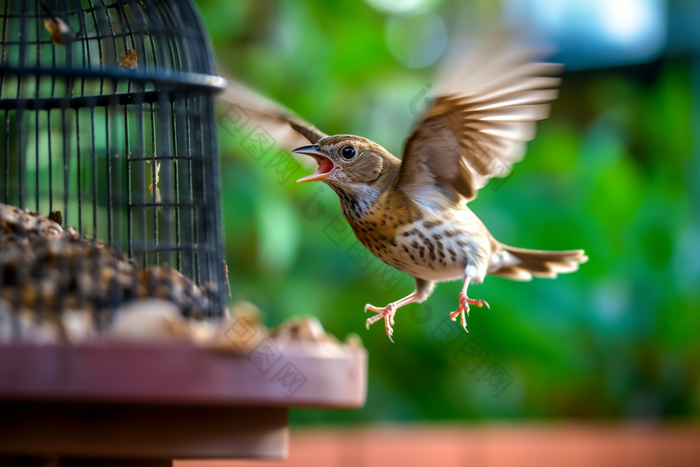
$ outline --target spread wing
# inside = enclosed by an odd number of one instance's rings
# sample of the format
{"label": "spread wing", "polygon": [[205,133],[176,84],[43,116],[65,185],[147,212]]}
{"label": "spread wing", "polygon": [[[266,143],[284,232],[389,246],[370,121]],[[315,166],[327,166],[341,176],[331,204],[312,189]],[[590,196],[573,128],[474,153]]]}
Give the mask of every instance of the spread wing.
{"label": "spread wing", "polygon": [[227,89],[219,95],[219,100],[229,106],[223,108],[220,123],[226,127],[230,127],[232,131],[251,131],[255,126],[259,125],[275,140],[276,144],[291,150],[303,145],[313,144],[327,135],[308,122],[302,119],[289,110],[261,96],[233,79],[227,77],[228,85]]}
{"label": "spread wing", "polygon": [[430,108],[418,123],[406,143],[401,170],[396,185],[417,201],[433,206],[456,201],[473,199],[491,177],[504,177],[510,172],[512,165],[523,158],[526,142],[532,139],[535,133],[535,121],[548,117],[549,102],[556,98],[559,78],[553,77],[560,69],[560,65],[535,61],[542,51],[515,46],[510,42],[503,40],[469,45],[457,56],[448,61],[442,84],[438,90]]}

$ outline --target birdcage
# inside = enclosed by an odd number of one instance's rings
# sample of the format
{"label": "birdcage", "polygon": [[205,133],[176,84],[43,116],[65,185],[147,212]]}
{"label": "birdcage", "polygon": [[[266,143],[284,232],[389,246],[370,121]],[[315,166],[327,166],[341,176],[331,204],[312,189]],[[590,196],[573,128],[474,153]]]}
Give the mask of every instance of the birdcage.
{"label": "birdcage", "polygon": [[[84,307],[107,311],[134,297],[151,296],[181,301],[183,313],[211,319],[222,315],[226,285],[219,204],[219,171],[213,96],[226,85],[216,74],[210,46],[197,12],[189,0],[5,0],[0,3],[0,43],[2,52],[0,71],[0,199],[7,211],[3,223],[7,235],[0,253],[5,258],[0,269],[3,303],[31,309],[46,307],[61,309]],[[68,238],[62,244],[26,236],[40,217],[7,206],[33,211],[59,224]],[[28,217],[24,223],[15,217]],[[69,252],[53,251],[65,247]]]}

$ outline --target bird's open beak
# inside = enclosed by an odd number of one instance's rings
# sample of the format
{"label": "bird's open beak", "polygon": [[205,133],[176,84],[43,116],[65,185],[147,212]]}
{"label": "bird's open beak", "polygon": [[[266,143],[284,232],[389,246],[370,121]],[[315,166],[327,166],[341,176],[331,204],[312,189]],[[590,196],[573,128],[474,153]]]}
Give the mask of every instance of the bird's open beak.
{"label": "bird's open beak", "polygon": [[317,145],[309,145],[300,147],[292,151],[294,153],[307,155],[313,157],[318,164],[316,171],[312,174],[297,180],[298,183],[322,180],[326,178],[332,171],[335,167],[332,161],[326,156],[319,151]]}

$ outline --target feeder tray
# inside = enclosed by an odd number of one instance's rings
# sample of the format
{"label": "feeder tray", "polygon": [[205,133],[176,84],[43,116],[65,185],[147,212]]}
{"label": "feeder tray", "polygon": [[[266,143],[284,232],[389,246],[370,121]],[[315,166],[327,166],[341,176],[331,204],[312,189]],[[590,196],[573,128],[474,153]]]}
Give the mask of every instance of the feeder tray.
{"label": "feeder tray", "polygon": [[339,345],[333,355],[321,355],[313,345],[285,346],[282,351],[268,340],[246,355],[233,356],[187,345],[140,345],[90,344],[77,347],[24,345],[0,346],[0,466],[3,456],[16,459],[57,457],[62,465],[69,465],[77,459],[91,459],[90,465],[120,461],[151,460],[154,465],[170,465],[171,459],[242,458],[285,458],[288,450],[288,412],[290,407],[347,409],[361,407],[365,402],[367,357],[365,349]]}

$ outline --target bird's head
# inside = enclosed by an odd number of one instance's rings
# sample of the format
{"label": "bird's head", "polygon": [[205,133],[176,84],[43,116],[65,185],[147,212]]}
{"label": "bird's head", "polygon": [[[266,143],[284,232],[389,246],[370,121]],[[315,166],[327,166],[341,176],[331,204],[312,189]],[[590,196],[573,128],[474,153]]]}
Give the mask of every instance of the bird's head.
{"label": "bird's head", "polygon": [[293,150],[294,153],[307,155],[313,157],[319,165],[313,174],[297,180],[298,182],[323,181],[331,186],[342,187],[349,187],[361,185],[375,185],[386,179],[389,172],[395,172],[389,169],[400,166],[400,161],[379,145],[365,138],[352,135],[336,135],[323,138],[313,145],[303,146]]}

